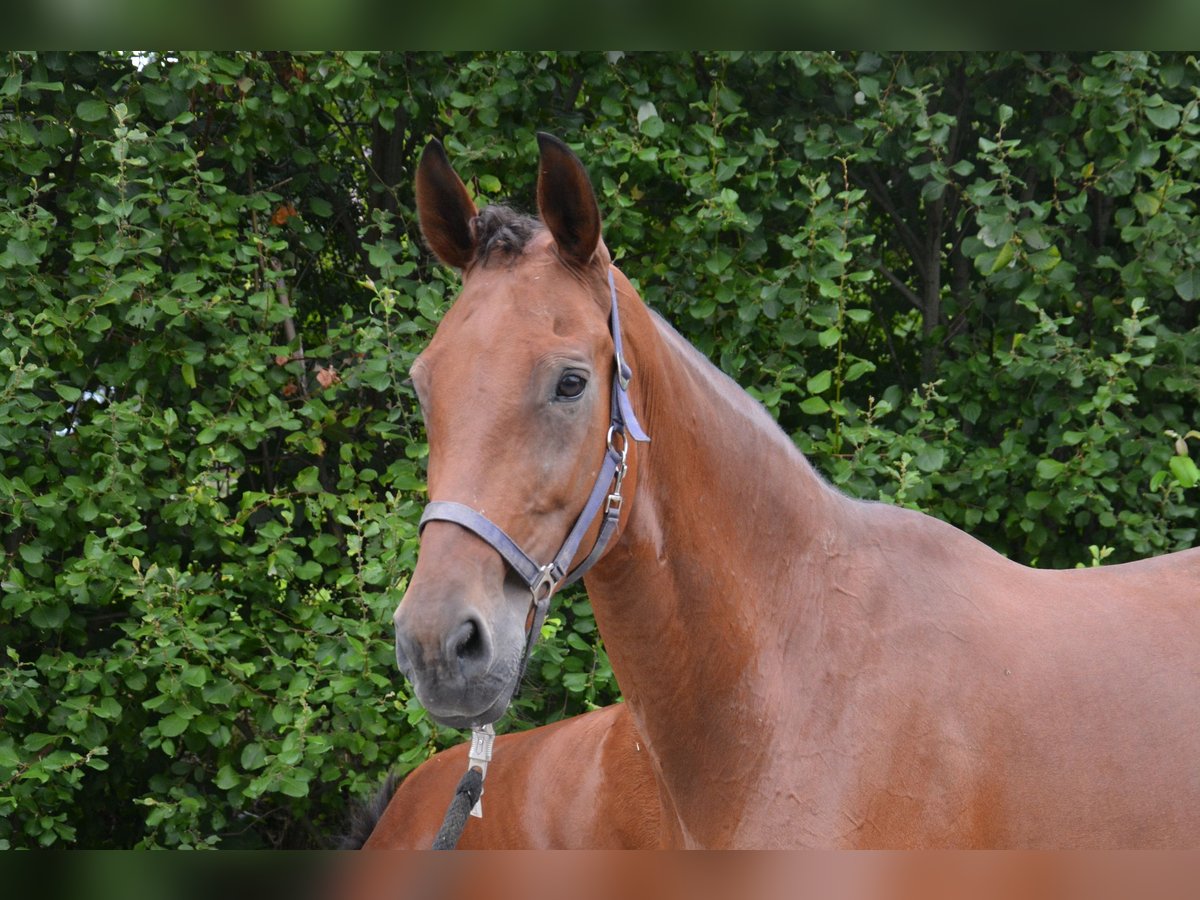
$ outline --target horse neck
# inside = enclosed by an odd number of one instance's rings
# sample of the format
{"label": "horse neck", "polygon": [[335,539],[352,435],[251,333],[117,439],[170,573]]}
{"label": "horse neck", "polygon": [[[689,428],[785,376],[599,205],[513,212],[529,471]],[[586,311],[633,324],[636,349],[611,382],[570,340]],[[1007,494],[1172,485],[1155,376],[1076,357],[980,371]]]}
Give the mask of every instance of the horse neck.
{"label": "horse neck", "polygon": [[[680,807],[679,820],[696,841],[721,843],[732,836],[719,830],[737,821],[717,785],[749,782],[768,743],[752,744],[762,736],[782,684],[804,678],[787,646],[812,602],[797,592],[807,557],[822,554],[846,502],[824,483],[766,412],[684,340],[639,304],[632,312],[627,342],[637,384],[633,401],[652,442],[636,446],[636,484],[631,513],[621,538],[588,581],[597,620],[622,690],[659,766],[668,798]],[[694,833],[698,822],[711,831],[702,838]],[[689,796],[687,782],[706,787]]]}

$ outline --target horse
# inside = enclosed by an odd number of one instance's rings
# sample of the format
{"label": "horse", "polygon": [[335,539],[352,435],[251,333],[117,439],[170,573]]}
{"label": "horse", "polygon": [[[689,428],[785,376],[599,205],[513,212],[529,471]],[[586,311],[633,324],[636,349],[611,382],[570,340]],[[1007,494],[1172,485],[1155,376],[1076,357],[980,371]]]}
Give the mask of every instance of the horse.
{"label": "horse", "polygon": [[429,437],[428,496],[417,563],[394,617],[397,663],[433,719],[464,728],[494,721],[506,708],[550,594],[587,565],[586,587],[633,724],[642,736],[660,796],[659,843],[665,847],[1126,848],[1198,846],[1200,833],[1200,547],[1122,565],[1059,571],[1024,567],[950,525],[910,509],[852,499],[828,485],[762,407],[644,304],[603,243],[597,199],[582,161],[560,139],[540,133],[536,220],[491,205],[479,212],[438,141],[424,148],[415,181],[420,230],[436,258],[461,272],[461,291],[410,370]]}
{"label": "horse", "polygon": [[[482,818],[469,818],[457,847],[464,849],[653,849],[660,839],[658,786],[651,770],[648,754],[623,703],[618,703],[526,731],[498,735],[485,779]],[[467,744],[460,744],[432,756],[402,780],[362,847],[366,849],[429,849],[459,780],[467,768]]]}

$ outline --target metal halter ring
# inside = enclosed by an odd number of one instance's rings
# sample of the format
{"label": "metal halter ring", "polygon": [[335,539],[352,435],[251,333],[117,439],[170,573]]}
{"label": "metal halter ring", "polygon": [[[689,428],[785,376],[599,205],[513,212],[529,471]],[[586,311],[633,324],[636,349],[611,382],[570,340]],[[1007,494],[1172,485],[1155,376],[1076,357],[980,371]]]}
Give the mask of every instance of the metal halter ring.
{"label": "metal halter ring", "polygon": [[535,606],[538,606],[548,601],[554,590],[555,586],[562,576],[556,572],[556,566],[552,563],[539,568],[537,580],[530,586]]}
{"label": "metal halter ring", "polygon": [[[608,430],[606,439],[608,448],[611,452],[620,456],[620,464],[622,471],[626,468],[626,462],[628,451],[629,439],[623,429],[618,429],[616,425],[610,425]],[[619,434],[621,438],[621,447],[619,451],[614,444],[614,437]]]}

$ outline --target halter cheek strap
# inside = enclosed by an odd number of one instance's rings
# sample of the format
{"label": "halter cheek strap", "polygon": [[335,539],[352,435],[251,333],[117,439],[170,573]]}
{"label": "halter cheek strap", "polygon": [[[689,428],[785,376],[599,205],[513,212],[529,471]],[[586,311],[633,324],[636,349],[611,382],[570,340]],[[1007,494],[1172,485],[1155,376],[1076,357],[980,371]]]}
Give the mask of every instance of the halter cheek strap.
{"label": "halter cheek strap", "polygon": [[[555,591],[580,579],[602,555],[617,528],[623,503],[621,488],[626,473],[629,439],[648,442],[649,438],[637,419],[627,394],[633,373],[624,358],[615,281],[610,267],[608,274],[611,299],[610,328],[613,337],[615,362],[611,400],[611,417],[605,456],[596,480],[582,511],[554,558],[544,565],[539,565],[501,528],[481,513],[460,502],[435,500],[427,504],[419,524],[421,530],[428,521],[450,521],[474,533],[492,547],[529,588],[532,594],[533,619],[528,633],[522,671],[526,665]],[[598,514],[603,516],[595,544],[584,561],[568,573],[568,567],[577,554],[587,531]]]}

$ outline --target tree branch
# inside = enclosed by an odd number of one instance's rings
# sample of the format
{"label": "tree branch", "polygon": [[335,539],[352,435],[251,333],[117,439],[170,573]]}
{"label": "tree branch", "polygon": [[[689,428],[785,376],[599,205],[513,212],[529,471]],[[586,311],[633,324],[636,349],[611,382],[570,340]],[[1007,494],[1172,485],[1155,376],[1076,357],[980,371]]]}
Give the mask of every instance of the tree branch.
{"label": "tree branch", "polygon": [[922,244],[918,237],[908,224],[895,205],[886,186],[873,166],[860,166],[851,170],[851,178],[864,188],[881,207],[894,224],[898,236],[908,252],[922,280],[927,279],[928,274],[924,269],[925,265]]}
{"label": "tree branch", "polygon": [[880,259],[873,262],[875,266],[885,278],[903,294],[918,311],[925,313],[924,305],[920,297],[915,291],[896,275]]}

